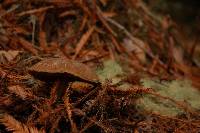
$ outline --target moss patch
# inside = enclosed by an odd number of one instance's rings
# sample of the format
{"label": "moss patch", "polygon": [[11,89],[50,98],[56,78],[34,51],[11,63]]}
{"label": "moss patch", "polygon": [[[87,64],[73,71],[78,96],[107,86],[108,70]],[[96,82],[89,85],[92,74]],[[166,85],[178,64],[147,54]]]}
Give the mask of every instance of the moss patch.
{"label": "moss patch", "polygon": [[[142,82],[143,86],[147,87],[151,87],[152,89],[158,93],[163,96],[169,97],[177,101],[180,101],[188,103],[189,105],[195,109],[200,109],[200,92],[196,89],[192,87],[190,82],[186,80],[180,81],[181,80],[176,80],[169,82],[164,82],[160,83],[159,81],[150,79],[142,79]],[[150,95],[145,95],[140,99],[138,103],[138,107],[163,115],[175,116],[179,114],[184,113],[184,111],[180,109],[173,103],[168,100],[161,99],[161,98]]]}

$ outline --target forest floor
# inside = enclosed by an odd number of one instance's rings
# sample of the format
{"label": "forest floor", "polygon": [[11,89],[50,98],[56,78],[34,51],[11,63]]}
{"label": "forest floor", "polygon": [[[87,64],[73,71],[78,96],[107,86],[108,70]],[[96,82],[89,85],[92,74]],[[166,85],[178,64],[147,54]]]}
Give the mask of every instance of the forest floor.
{"label": "forest floor", "polygon": [[73,132],[132,132],[136,133],[155,132],[195,133],[200,132],[200,52],[199,38],[195,36],[191,37],[183,34],[181,27],[169,17],[155,14],[140,0],[124,0],[118,1],[100,0],[96,1],[88,0],[83,1],[81,0],[23,0],[19,1],[13,0],[0,1],[0,133],[10,132],[19,133],[38,133],[43,132],[58,133]]}

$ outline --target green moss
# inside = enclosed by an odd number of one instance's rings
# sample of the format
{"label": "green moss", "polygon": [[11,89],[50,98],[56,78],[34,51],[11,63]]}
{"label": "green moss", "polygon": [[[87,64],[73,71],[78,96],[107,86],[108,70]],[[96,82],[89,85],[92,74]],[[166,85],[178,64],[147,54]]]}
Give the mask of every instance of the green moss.
{"label": "green moss", "polygon": [[[100,68],[96,70],[96,72],[100,80],[100,82],[104,83],[106,79],[108,79],[112,81],[112,84],[116,84],[121,81],[121,80],[125,74],[125,73],[120,65],[120,64],[115,61],[111,60],[107,60],[103,62],[103,68]],[[127,83],[123,83],[122,85],[118,86],[118,89],[125,89],[130,87],[131,86]]]}
{"label": "green moss", "polygon": [[103,68],[101,68],[97,69],[97,75],[98,75],[101,82],[105,82],[106,79],[112,79],[112,82],[115,83],[119,82],[120,80],[119,76],[124,74],[124,73],[120,65],[116,62],[112,60],[106,60],[108,61],[104,61],[103,64]]}
{"label": "green moss", "polygon": [[[200,109],[200,92],[196,89],[192,87],[190,82],[186,80],[181,81],[179,80],[175,80],[170,82],[166,82],[158,83],[160,82],[155,80],[149,79],[144,79],[143,78],[142,83],[145,87],[150,87],[155,91],[161,95],[164,96],[168,97],[180,102],[185,102],[195,109]],[[144,97],[140,99],[138,103],[138,107],[148,110],[158,113],[162,115],[167,115],[174,116],[183,113],[184,111],[177,107],[176,104],[168,100],[162,99],[158,97],[147,95],[144,96]]]}

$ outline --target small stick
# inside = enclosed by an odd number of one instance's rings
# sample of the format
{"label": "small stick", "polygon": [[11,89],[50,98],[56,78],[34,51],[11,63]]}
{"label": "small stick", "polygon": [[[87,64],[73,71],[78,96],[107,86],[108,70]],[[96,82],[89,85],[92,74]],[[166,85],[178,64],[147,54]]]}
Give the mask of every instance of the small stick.
{"label": "small stick", "polygon": [[43,12],[49,9],[54,8],[54,6],[46,6],[48,7],[43,7],[36,9],[34,9],[22,12],[16,15],[20,17],[26,15],[37,13]]}

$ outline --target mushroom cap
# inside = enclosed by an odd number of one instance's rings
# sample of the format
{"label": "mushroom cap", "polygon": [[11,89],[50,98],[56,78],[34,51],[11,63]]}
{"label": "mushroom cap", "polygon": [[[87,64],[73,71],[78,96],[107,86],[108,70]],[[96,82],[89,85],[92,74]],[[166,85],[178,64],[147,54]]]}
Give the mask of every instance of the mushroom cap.
{"label": "mushroom cap", "polygon": [[67,78],[67,80],[77,80],[89,82],[95,82],[99,79],[98,78],[95,72],[90,68],[84,64],[73,60],[70,60],[62,58],[47,58],[49,59],[45,59],[34,65],[29,69],[29,73],[33,75],[35,77],[39,79],[44,80],[59,78]]}

